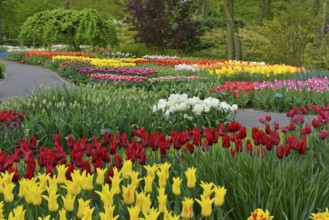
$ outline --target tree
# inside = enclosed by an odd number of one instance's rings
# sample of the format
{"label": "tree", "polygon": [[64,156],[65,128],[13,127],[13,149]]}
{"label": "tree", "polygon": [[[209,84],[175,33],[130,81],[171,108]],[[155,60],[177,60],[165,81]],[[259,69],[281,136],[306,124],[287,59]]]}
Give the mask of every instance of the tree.
{"label": "tree", "polygon": [[138,42],[146,43],[149,46],[157,47],[163,51],[165,48],[169,48],[185,50],[191,50],[198,42],[199,38],[199,34],[198,30],[200,26],[200,23],[192,18],[195,5],[194,1],[178,0],[129,0],[127,3],[127,8],[132,17],[127,20],[134,26],[133,30],[138,31],[134,38]]}
{"label": "tree", "polygon": [[105,47],[109,44],[113,47],[117,42],[114,24],[101,18],[100,14],[96,10],[86,9],[81,11],[57,9],[50,11],[48,10],[40,12],[28,18],[22,26],[19,38],[20,38],[22,44],[29,42],[35,45],[37,44],[49,47],[53,44],[60,43],[67,44],[75,50],[79,50],[79,45],[82,44]]}
{"label": "tree", "polygon": [[227,21],[227,35],[228,55],[228,59],[240,60],[242,59],[242,55],[241,42],[239,38],[238,31],[238,29],[235,23],[234,18],[234,0],[224,0],[223,5]]}
{"label": "tree", "polygon": [[271,2],[274,0],[260,0],[259,13],[258,24],[264,23],[263,22],[263,20],[270,14],[271,10]]}

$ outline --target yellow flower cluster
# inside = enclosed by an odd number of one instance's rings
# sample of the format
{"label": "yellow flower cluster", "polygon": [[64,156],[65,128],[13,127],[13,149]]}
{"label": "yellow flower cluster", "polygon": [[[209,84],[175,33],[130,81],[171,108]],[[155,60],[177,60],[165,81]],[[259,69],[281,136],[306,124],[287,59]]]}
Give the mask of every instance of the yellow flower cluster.
{"label": "yellow flower cluster", "polygon": [[327,211],[320,213],[312,213],[310,217],[310,219],[317,220],[328,220],[329,218],[329,211],[327,207],[326,210]]}
{"label": "yellow flower cluster", "polygon": [[[120,210],[127,209],[130,220],[138,220],[157,219],[161,214],[165,220],[188,219],[196,217],[192,207],[195,200],[201,207],[201,215],[208,218],[212,213],[213,206],[218,207],[223,205],[226,192],[224,187],[217,186],[213,183],[208,183],[201,181],[200,187],[203,189],[199,199],[189,198],[185,197],[181,204],[181,213],[175,213],[169,210],[167,201],[169,190],[176,196],[180,196],[183,191],[196,189],[197,181],[196,168],[192,167],[185,170],[185,177],[178,176],[170,178],[170,172],[171,164],[167,163],[157,164],[144,166],[147,174],[142,179],[139,172],[133,170],[131,160],[125,161],[121,170],[114,168],[111,180],[111,185],[105,183],[105,175],[107,172],[107,168],[96,170],[95,174],[90,175],[84,171],[74,170],[71,174],[72,180],[66,180],[65,175],[68,168],[64,165],[59,165],[56,167],[57,173],[52,177],[45,174],[39,174],[35,177],[31,179],[21,179],[18,184],[19,189],[16,199],[20,204],[8,214],[8,220],[24,220],[26,213],[32,211],[26,209],[25,205],[40,207],[47,212],[42,214],[43,218],[39,217],[38,219],[51,220],[51,213],[59,212],[59,220],[64,220],[68,219],[67,212],[71,217],[74,212],[77,218],[83,220],[90,220],[95,217],[93,205],[97,199],[102,203],[103,207],[98,216],[100,220],[119,219]],[[12,182],[13,174],[3,173],[0,179],[0,192],[4,197],[4,202],[0,202],[0,220],[5,218],[4,210],[15,198],[14,193],[15,184]],[[81,197],[87,193],[89,195],[94,193],[100,197],[85,200]],[[186,179],[186,187],[182,186],[183,179]],[[151,196],[156,195],[156,198],[151,198]],[[41,207],[46,204],[48,207]],[[158,180],[156,185],[155,178]]]}
{"label": "yellow flower cluster", "polygon": [[139,58],[126,58],[108,59],[92,58],[88,57],[74,56],[55,56],[51,59],[56,60],[70,60],[89,61],[93,66],[98,67],[119,67],[136,66],[135,60],[136,61],[143,60],[145,59]]}
{"label": "yellow flower cluster", "polygon": [[258,208],[253,212],[252,212],[250,217],[246,220],[271,220],[275,217],[269,215],[271,214],[268,212],[270,211],[266,210],[265,213],[262,209]]}
{"label": "yellow flower cluster", "polygon": [[267,76],[272,75],[279,75],[286,74],[288,75],[295,74],[303,70],[303,68],[290,66],[286,65],[270,65],[254,62],[249,62],[227,61],[229,62],[215,64],[210,66],[206,66],[209,68],[209,73],[212,74],[210,75],[215,74],[219,77],[223,75],[232,75],[243,72],[251,74],[263,74]]}

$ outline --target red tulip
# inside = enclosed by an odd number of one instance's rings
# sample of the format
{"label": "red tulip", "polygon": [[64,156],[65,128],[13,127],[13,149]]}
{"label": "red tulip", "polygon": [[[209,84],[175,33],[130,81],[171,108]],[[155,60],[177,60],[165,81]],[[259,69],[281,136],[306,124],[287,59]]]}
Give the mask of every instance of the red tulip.
{"label": "red tulip", "polygon": [[114,157],[114,166],[118,168],[119,170],[123,165],[122,159],[120,154],[116,154]]}

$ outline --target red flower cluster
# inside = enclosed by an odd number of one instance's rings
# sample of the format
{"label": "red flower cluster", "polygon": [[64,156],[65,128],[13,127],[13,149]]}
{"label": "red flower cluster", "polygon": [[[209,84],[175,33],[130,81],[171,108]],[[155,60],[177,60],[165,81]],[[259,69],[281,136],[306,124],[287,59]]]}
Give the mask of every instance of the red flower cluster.
{"label": "red flower cluster", "polygon": [[252,82],[246,81],[238,81],[232,82],[228,81],[221,85],[220,85],[210,89],[209,91],[212,92],[219,92],[217,91],[225,92],[229,92],[233,94],[238,98],[240,97],[240,93],[243,92],[247,92],[252,93],[255,89],[255,88]]}
{"label": "red flower cluster", "polygon": [[25,118],[24,113],[20,112],[16,112],[15,110],[3,110],[1,111],[0,112],[0,128],[6,125],[7,127],[8,125],[9,129],[15,129],[13,128],[18,127],[21,125],[21,121]]}

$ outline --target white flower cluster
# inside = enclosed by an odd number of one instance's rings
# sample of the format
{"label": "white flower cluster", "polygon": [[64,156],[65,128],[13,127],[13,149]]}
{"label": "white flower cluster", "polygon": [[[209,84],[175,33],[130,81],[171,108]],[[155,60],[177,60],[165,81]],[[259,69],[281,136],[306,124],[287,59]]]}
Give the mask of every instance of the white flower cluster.
{"label": "white flower cluster", "polygon": [[[158,103],[153,106],[153,112],[162,111],[166,117],[169,117],[172,113],[185,111],[191,109],[194,115],[201,115],[202,112],[209,113],[211,109],[218,110],[229,113],[229,112],[233,112],[237,111],[238,107],[236,104],[230,105],[225,102],[221,102],[215,98],[209,97],[203,100],[198,97],[188,98],[187,94],[171,94],[168,100],[162,99],[159,100]],[[184,118],[188,118],[185,115]]]}
{"label": "white flower cluster", "polygon": [[173,60],[177,59],[181,59],[180,57],[174,56],[157,55],[146,55],[141,58],[153,60],[164,59]]}
{"label": "white flower cluster", "polygon": [[180,70],[187,71],[198,72],[199,70],[198,66],[197,65],[197,64],[190,65],[186,64],[179,64],[174,66],[175,71],[182,71]]}

